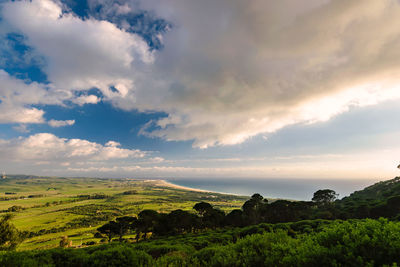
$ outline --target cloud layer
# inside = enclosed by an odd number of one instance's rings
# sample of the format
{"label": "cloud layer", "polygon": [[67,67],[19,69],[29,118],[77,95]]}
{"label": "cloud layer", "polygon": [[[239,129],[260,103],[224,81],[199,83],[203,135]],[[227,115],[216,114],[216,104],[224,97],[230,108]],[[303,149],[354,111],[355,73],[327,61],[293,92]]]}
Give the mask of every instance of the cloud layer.
{"label": "cloud layer", "polygon": [[350,108],[374,104],[390,99],[399,98],[400,92],[398,88],[400,55],[397,50],[400,43],[400,31],[397,18],[400,14],[400,5],[398,1],[364,1],[361,8],[358,1],[254,1],[250,3],[241,1],[216,1],[187,2],[171,1],[161,3],[157,1],[143,1],[143,5],[172,21],[176,27],[164,37],[165,50],[156,56],[156,65],[171,81],[166,99],[161,106],[170,113],[169,118],[156,122],[160,129],[155,131],[149,131],[149,135],[162,137],[171,140],[195,140],[194,146],[204,147],[220,144],[237,144],[256,134],[273,132],[289,124],[324,121]]}
{"label": "cloud layer", "polygon": [[228,178],[266,178],[285,177],[308,178],[346,178],[350,177],[363,178],[376,178],[376,171],[378,168],[380,177],[384,176],[391,177],[396,174],[394,157],[399,154],[399,149],[372,150],[367,153],[324,154],[250,158],[205,158],[174,160],[167,160],[154,156],[154,152],[148,152],[135,149],[122,148],[118,142],[108,141],[105,145],[81,139],[71,139],[61,138],[49,133],[32,134],[25,138],[17,138],[9,140],[0,139],[0,161],[8,172],[19,173],[23,172],[28,173],[33,171],[37,174],[48,175],[89,175],[107,177],[159,177],[163,178],[170,177],[199,178],[209,177]]}
{"label": "cloud layer", "polygon": [[5,140],[0,139],[0,148],[2,160],[8,160],[22,162],[42,163],[59,165],[82,164],[86,164],[92,162],[101,162],[122,159],[136,159],[148,157],[148,153],[140,150],[120,148],[120,144],[114,141],[110,141],[103,145],[85,140],[79,139],[71,139],[61,138],[49,133],[38,133],[25,138],[20,137],[15,139]]}
{"label": "cloud layer", "polygon": [[[49,0],[6,2],[2,7],[2,16],[10,31],[18,31],[27,37],[27,43],[46,60],[45,72],[50,82],[46,88],[40,84],[25,84],[27,91],[36,90],[42,93],[37,100],[26,103],[16,97],[1,103],[0,109],[8,110],[7,103],[16,103],[12,111],[0,113],[0,122],[37,123],[43,122],[43,111],[28,105],[38,103],[60,104],[67,99],[78,104],[96,103],[100,100],[95,96],[78,97],[75,92],[99,88],[104,96],[104,101],[110,101],[115,107],[143,111],[162,111],[168,113],[168,117],[148,123],[140,133],[169,140],[194,140],[193,146],[204,148],[211,146],[238,144],[255,135],[273,132],[291,124],[321,122],[352,108],[380,103],[387,100],[400,98],[399,81],[400,3],[393,0],[365,0],[361,6],[357,0],[325,0],[295,1],[255,0],[250,3],[238,0],[170,1],[90,1],[91,5],[101,4],[119,15],[146,10],[170,22],[173,27],[161,37],[164,49],[152,51],[141,37],[116,26],[110,22],[97,20],[92,17],[83,20],[70,13],[63,13],[61,6]],[[1,89],[8,80],[20,83],[4,74]]]}

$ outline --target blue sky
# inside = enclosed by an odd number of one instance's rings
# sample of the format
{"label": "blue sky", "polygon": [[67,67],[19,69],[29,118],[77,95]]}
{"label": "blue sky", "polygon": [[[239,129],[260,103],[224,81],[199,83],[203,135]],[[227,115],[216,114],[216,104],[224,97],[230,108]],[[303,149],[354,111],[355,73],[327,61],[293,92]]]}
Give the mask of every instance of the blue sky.
{"label": "blue sky", "polygon": [[399,45],[400,27],[396,27],[400,10],[400,4],[395,1],[366,1],[361,10],[355,1],[331,1],[323,0],[301,1],[254,1],[250,4],[232,0],[194,1],[94,0],[77,0],[0,1],[0,134],[0,169],[10,173],[26,173],[48,175],[119,177],[190,177],[317,178],[356,178],[365,179],[390,178],[396,175],[400,149],[398,142],[400,131]]}

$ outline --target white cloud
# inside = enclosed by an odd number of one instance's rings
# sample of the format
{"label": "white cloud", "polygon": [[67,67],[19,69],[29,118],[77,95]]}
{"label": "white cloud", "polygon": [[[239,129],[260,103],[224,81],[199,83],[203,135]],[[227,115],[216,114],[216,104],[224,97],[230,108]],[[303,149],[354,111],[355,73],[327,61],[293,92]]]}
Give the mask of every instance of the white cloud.
{"label": "white cloud", "polygon": [[85,104],[97,104],[101,99],[98,97],[94,95],[83,95],[78,97],[77,97],[73,99],[72,98],[72,102],[81,106]]}
{"label": "white cloud", "polygon": [[[27,38],[27,43],[45,58],[46,62],[45,71],[49,79],[56,87],[66,90],[88,90],[94,87],[99,88],[107,98],[122,96],[127,96],[127,88],[133,89],[134,85],[133,81],[137,76],[134,71],[137,66],[142,66],[153,61],[153,55],[149,51],[146,43],[139,37],[119,29],[111,23],[92,19],[81,20],[70,13],[62,13],[61,6],[50,0],[35,0],[27,1],[10,2],[3,4],[2,15],[11,28],[23,33]],[[113,85],[119,92],[113,92],[108,88]]]}
{"label": "white cloud", "polygon": [[[0,139],[0,168],[10,173],[34,173],[46,175],[76,175],[77,171],[101,176],[102,173],[115,171],[119,175],[127,175],[131,177],[138,175],[135,171],[141,169],[141,165],[148,166],[143,168],[147,168],[154,167],[164,160],[160,157],[152,157],[153,152],[134,149],[122,148],[120,143],[113,141],[108,141],[104,145],[86,140],[61,138],[49,133],[39,133],[24,137],[20,137],[12,139]],[[131,166],[138,166],[134,168]]]}
{"label": "white cloud", "polygon": [[[174,27],[162,37],[164,49],[150,53],[148,46],[139,36],[125,32],[111,23],[90,18],[82,20],[69,13],[64,15],[60,6],[49,0],[8,2],[2,5],[3,20],[13,29],[22,32],[27,38],[27,43],[46,59],[45,71],[53,87],[69,96],[57,97],[47,103],[62,102],[66,98],[78,104],[95,103],[101,100],[94,96],[73,97],[74,92],[98,87],[104,95],[104,99],[119,108],[167,112],[169,116],[153,123],[158,129],[151,127],[143,129],[141,133],[170,140],[194,140],[194,146],[204,148],[215,145],[227,145],[240,143],[257,134],[274,132],[288,125],[298,123],[312,123],[324,121],[351,108],[380,103],[389,99],[399,99],[400,56],[398,49],[400,42],[400,2],[391,0],[365,0],[362,5],[357,0],[312,0],[308,1],[268,0],[241,1],[237,0],[172,1],[120,1],[118,5],[111,1],[101,1],[120,14],[137,10],[139,6],[171,21]],[[43,112],[21,102],[14,107],[30,112],[29,121],[43,122]],[[9,114],[0,118],[2,122],[17,115]],[[21,118],[15,118],[16,122],[27,123]],[[29,90],[36,87],[41,85],[29,85]],[[109,86],[114,86],[116,90],[110,90]],[[48,99],[47,95],[38,98]]]}
{"label": "white cloud", "polygon": [[[114,105],[129,109],[133,109],[132,104],[119,104],[118,98],[130,103],[135,101],[133,93],[135,80],[146,65],[153,61],[153,56],[146,44],[140,37],[125,32],[109,22],[90,19],[82,20],[70,14],[63,14],[61,6],[50,0],[26,1],[6,2],[1,4],[1,15],[3,22],[1,26],[3,36],[8,32],[20,32],[26,37],[25,42],[34,49],[31,53],[40,55],[45,61],[44,70],[51,84],[32,83],[11,77],[4,71],[0,69],[0,123],[44,123],[44,111],[30,105],[38,104],[65,105],[66,100],[79,105],[98,103],[102,99],[97,96],[77,93],[98,87],[102,92],[106,100],[111,100]],[[121,7],[118,12],[129,12],[128,7]],[[116,90],[110,90],[111,85]],[[56,125],[51,121],[49,125]],[[136,72],[137,67],[142,68]]]}
{"label": "white cloud", "polygon": [[[87,95],[75,96],[73,91],[67,90],[61,90],[56,88],[53,84],[48,85],[35,82],[24,81],[11,76],[5,71],[0,69],[0,123],[18,123],[22,124],[39,123],[45,123],[46,121],[44,117],[45,112],[39,108],[33,107],[31,105],[59,105],[63,106],[65,101],[70,101],[79,105],[90,104],[97,104],[100,100],[96,95]],[[49,125],[53,127],[58,127],[74,124],[73,120],[64,121],[64,124],[62,121],[50,120]]]}
{"label": "white cloud", "polygon": [[59,127],[70,126],[75,124],[75,120],[51,120],[47,123],[52,127]]}
{"label": "white cloud", "polygon": [[104,145],[80,139],[71,139],[61,138],[49,133],[39,133],[25,138],[19,137],[21,138],[6,140],[0,140],[0,148],[2,159],[13,160],[22,162],[26,161],[31,162],[47,162],[55,164],[64,164],[67,162],[78,162],[103,161],[119,159],[131,159],[142,158],[146,156],[147,152],[135,149],[128,149],[120,148],[118,143],[111,141]]}
{"label": "white cloud", "polygon": [[36,108],[27,108],[18,106],[14,106],[1,103],[0,106],[0,123],[43,123],[44,121],[43,117],[44,113],[45,112]]}
{"label": "white cloud", "polygon": [[28,84],[23,81],[10,76],[10,75],[3,70],[0,69],[0,123],[44,123],[44,111],[34,107],[31,107],[32,104],[52,104],[61,105],[63,101],[71,97],[71,93],[60,90],[56,90],[50,86],[48,86],[34,82]]}
{"label": "white cloud", "polygon": [[110,147],[117,147],[122,145],[118,142],[114,141],[108,141],[105,145],[105,146]]}

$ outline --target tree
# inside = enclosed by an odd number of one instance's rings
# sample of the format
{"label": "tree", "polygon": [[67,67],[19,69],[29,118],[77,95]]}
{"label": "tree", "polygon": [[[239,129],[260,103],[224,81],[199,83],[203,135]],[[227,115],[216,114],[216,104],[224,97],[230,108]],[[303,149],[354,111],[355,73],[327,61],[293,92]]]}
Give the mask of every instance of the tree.
{"label": "tree", "polygon": [[386,203],[386,207],[387,213],[385,217],[393,217],[399,214],[400,210],[400,196],[395,196],[388,198]]}
{"label": "tree", "polygon": [[251,198],[243,204],[242,209],[245,216],[249,224],[256,224],[261,222],[262,214],[261,214],[264,209],[264,207],[269,202],[265,199],[263,202],[263,198],[260,194],[256,193],[254,194],[253,194]]}
{"label": "tree", "polygon": [[123,240],[123,236],[127,234],[133,227],[135,224],[137,220],[137,218],[128,216],[123,216],[125,217],[120,217],[116,219],[116,223],[117,223],[115,227],[118,232],[117,235],[119,236],[119,240],[120,242]]}
{"label": "tree", "polygon": [[119,231],[119,228],[116,222],[112,221],[111,221],[106,224],[102,226],[97,229],[100,233],[105,234],[108,238],[108,242],[112,242],[111,241],[113,237],[118,235]]}
{"label": "tree", "polygon": [[225,220],[226,224],[229,225],[237,227],[241,227],[245,225],[245,222],[243,218],[243,214],[242,210],[238,209],[235,209],[230,212],[230,213],[226,215]]}
{"label": "tree", "polygon": [[225,213],[222,211],[218,209],[214,209],[215,208],[212,209],[206,213],[202,219],[203,221],[203,226],[205,226],[207,228],[215,228],[223,226],[223,224],[225,220]]}
{"label": "tree", "polygon": [[312,201],[317,203],[320,204],[326,204],[331,203],[337,199],[338,195],[335,191],[328,189],[322,189],[324,190],[319,190],[315,192],[313,196]]}
{"label": "tree", "polygon": [[62,238],[61,236],[60,244],[59,242],[60,247],[67,248],[72,246],[72,240],[71,242],[68,238],[68,236],[63,236]]}
{"label": "tree", "polygon": [[266,221],[270,223],[272,223],[287,222],[292,221],[292,217],[294,214],[294,210],[292,204],[292,202],[287,200],[277,200],[268,205],[268,207],[266,210]]}
{"label": "tree", "polygon": [[0,250],[2,250],[15,249],[15,248],[23,239],[21,232],[16,229],[14,225],[10,222],[13,216],[11,214],[7,214],[3,216],[2,216],[0,220]]}
{"label": "tree", "polygon": [[125,235],[132,229],[136,226],[137,218],[128,216],[123,216],[125,217],[120,217],[115,220],[117,221],[111,221],[97,229],[99,233],[104,234],[108,237],[108,241],[109,243],[114,236],[118,236],[120,243],[123,239],[124,234]]}
{"label": "tree", "polygon": [[200,216],[200,220],[197,222],[201,223],[196,227],[199,229],[209,228],[213,228],[218,227],[223,225],[225,218],[225,213],[222,211],[218,209],[213,208],[211,204],[205,202],[201,202],[196,204],[193,208],[197,211]]}
{"label": "tree", "polygon": [[154,228],[156,225],[160,216],[158,212],[153,210],[144,210],[139,213],[137,222],[135,223],[137,234],[137,239],[138,241],[139,233],[144,233],[144,239],[146,239],[147,235],[147,233],[152,232],[153,232]]}
{"label": "tree", "polygon": [[200,216],[204,216],[204,214],[212,210],[213,209],[212,205],[206,202],[202,202],[195,204],[193,208],[194,209],[198,212]]}
{"label": "tree", "polygon": [[187,232],[191,232],[194,227],[196,223],[197,216],[186,211],[184,211],[179,209],[171,212],[167,215],[167,219],[171,234],[181,234]]}
{"label": "tree", "polygon": [[263,199],[263,196],[258,193],[256,193],[251,196],[251,200],[252,200],[258,203],[262,201],[263,201],[264,197]]}

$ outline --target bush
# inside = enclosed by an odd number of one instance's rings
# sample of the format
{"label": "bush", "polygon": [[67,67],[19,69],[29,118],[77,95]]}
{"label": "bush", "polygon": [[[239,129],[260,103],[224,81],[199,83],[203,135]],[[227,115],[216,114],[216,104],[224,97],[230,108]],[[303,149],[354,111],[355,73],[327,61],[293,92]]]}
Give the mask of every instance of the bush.
{"label": "bush", "polygon": [[8,208],[7,211],[10,212],[18,212],[24,209],[23,208],[22,206],[15,205],[13,206]]}
{"label": "bush", "polygon": [[191,260],[191,265],[200,266],[238,266],[238,254],[231,248],[233,248],[232,244],[227,246],[220,246],[208,247],[201,250],[194,254]]}
{"label": "bush", "polygon": [[187,260],[188,260],[189,256],[187,253],[180,251],[173,251],[161,257],[156,261],[154,266],[161,266],[159,267],[166,266],[171,267],[180,266],[178,267],[184,266],[188,266],[189,264]]}
{"label": "bush", "polygon": [[121,194],[125,195],[134,195],[138,193],[136,190],[128,190],[130,191],[126,191]]}
{"label": "bush", "polygon": [[89,266],[102,266],[106,267],[113,266],[151,266],[153,262],[153,258],[144,251],[136,250],[130,247],[126,246],[111,246],[104,250],[96,251],[89,257],[87,262]]}
{"label": "bush", "polygon": [[[132,244],[126,243],[114,243],[78,249],[56,249],[37,251],[0,253],[0,266],[170,266],[396,266],[395,262],[400,262],[400,223],[381,219],[377,220],[368,219],[364,220],[334,221],[329,222],[321,220],[272,225],[268,224],[262,224],[252,228],[223,230],[206,232],[199,235],[184,235],[150,240]],[[264,233],[250,234],[234,242],[234,236],[252,231]]]}

